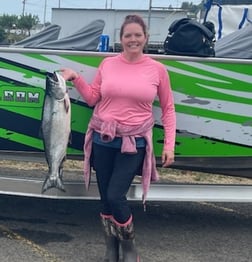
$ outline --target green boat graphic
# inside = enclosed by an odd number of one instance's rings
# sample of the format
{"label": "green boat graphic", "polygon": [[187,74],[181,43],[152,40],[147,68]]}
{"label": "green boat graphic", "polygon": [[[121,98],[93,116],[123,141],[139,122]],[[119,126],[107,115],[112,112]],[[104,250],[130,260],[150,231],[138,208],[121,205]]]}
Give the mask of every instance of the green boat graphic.
{"label": "green boat graphic", "polygon": [[[177,119],[176,156],[174,168],[197,170],[232,175],[251,177],[252,165],[251,157],[252,153],[252,64],[251,60],[185,57],[158,55],[150,55],[161,62],[167,67],[170,77],[175,100]],[[105,56],[117,55],[113,53],[83,52],[69,51],[11,48],[0,48],[0,117],[1,121],[0,130],[0,148],[2,152],[8,151],[19,152],[43,152],[43,144],[40,132],[42,110],[45,92],[45,77],[47,72],[54,72],[63,67],[69,67],[79,72],[90,82],[94,76],[98,66]],[[79,157],[83,155],[82,147],[88,123],[93,110],[83,100],[69,81],[68,85],[72,109],[72,138],[68,148],[68,157]],[[157,99],[154,104],[155,125],[153,138],[155,154],[159,165],[163,141],[163,130],[160,118],[160,107]]]}

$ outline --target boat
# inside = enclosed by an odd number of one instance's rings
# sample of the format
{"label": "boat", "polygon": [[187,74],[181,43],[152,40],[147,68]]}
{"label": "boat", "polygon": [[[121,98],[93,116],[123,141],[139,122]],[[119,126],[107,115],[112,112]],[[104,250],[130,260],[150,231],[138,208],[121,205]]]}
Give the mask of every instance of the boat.
{"label": "boat", "polygon": [[[217,40],[216,45],[216,52],[221,56],[207,57],[168,55],[161,53],[146,54],[164,64],[170,77],[175,103],[177,121],[176,136],[175,161],[170,168],[180,170],[199,171],[207,174],[214,174],[242,178],[252,178],[252,76],[252,57],[237,57],[232,41],[249,28],[246,28]],[[75,41],[75,47],[71,43],[71,37],[45,42],[36,47],[26,46],[20,46],[0,47],[0,159],[12,159],[22,161],[45,159],[43,141],[41,135],[41,125],[43,104],[45,96],[46,75],[67,67],[72,68],[84,77],[87,81],[91,82],[99,65],[104,58],[117,55],[120,50],[112,52],[106,52],[98,47],[99,37],[96,33],[95,42],[89,50],[77,50],[81,43]],[[154,185],[150,189],[149,198],[153,200],[212,201],[229,201],[252,202],[251,190],[252,185],[238,186],[181,185],[169,184]],[[87,193],[82,181],[66,183],[66,193],[51,191],[45,195],[41,195],[40,190],[43,181],[24,176],[7,177],[0,175],[0,193],[42,197],[98,199],[97,184],[92,184],[92,189]],[[85,134],[93,109],[84,101],[71,82],[67,82],[68,91],[71,101],[71,141],[67,149],[67,159],[83,160],[83,146],[85,138]],[[162,123],[160,119],[161,111],[158,99],[153,104],[153,113],[155,120],[153,132],[153,143],[157,166],[162,167],[161,158],[164,136]],[[141,190],[137,184],[130,187],[129,199],[141,200]],[[76,32],[77,38],[82,39],[80,32],[86,33],[85,28]],[[99,34],[103,32],[104,23],[98,21],[100,25]],[[231,53],[224,49],[230,45]],[[90,42],[85,41],[89,47]]]}
{"label": "boat", "polygon": [[[176,160],[172,167],[176,168],[252,178],[252,120],[251,116],[252,106],[252,59],[217,58],[162,55],[149,54],[150,56],[164,64],[170,76],[175,102],[177,121],[176,150],[175,152]],[[2,47],[0,51],[0,82],[1,86],[0,101],[0,152],[27,152],[43,153],[43,143],[40,134],[43,101],[45,94],[45,77],[48,72],[53,72],[65,67],[70,67],[82,74],[88,82],[92,81],[98,66],[105,57],[117,55],[116,53],[102,52],[44,49],[38,49]],[[93,109],[86,104],[69,81],[68,84],[72,107],[72,140],[67,152],[69,157],[76,158],[83,156],[83,143],[88,123]],[[162,165],[160,159],[163,143],[163,128],[160,119],[160,107],[157,99],[154,104],[155,125],[153,137],[155,154],[158,166]]]}

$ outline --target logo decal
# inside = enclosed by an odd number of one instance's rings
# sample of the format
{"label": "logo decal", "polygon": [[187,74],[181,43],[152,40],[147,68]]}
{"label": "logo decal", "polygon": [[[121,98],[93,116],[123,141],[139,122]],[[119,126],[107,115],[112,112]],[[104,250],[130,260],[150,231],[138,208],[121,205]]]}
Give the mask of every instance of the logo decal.
{"label": "logo decal", "polygon": [[39,89],[29,90],[17,90],[17,88],[5,88],[7,89],[2,89],[0,95],[0,105],[11,106],[15,106],[34,107],[38,107],[42,106],[43,99],[44,95],[44,90],[37,88]]}

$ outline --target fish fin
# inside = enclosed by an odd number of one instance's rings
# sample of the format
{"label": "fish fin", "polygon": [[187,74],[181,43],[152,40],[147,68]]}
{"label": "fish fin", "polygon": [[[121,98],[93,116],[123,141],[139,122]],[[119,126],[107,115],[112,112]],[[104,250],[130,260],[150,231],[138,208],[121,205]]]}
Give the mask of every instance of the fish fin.
{"label": "fish fin", "polygon": [[72,144],[72,133],[70,131],[68,142],[68,144]]}
{"label": "fish fin", "polygon": [[65,97],[64,102],[66,112],[68,113],[68,112],[70,108],[70,100]]}
{"label": "fish fin", "polygon": [[43,134],[42,125],[40,125],[38,132],[38,137],[41,139],[43,139]]}
{"label": "fish fin", "polygon": [[61,177],[57,177],[52,179],[50,176],[47,176],[43,184],[41,192],[42,194],[46,192],[47,190],[52,188],[56,188],[64,192],[66,191],[64,186]]}

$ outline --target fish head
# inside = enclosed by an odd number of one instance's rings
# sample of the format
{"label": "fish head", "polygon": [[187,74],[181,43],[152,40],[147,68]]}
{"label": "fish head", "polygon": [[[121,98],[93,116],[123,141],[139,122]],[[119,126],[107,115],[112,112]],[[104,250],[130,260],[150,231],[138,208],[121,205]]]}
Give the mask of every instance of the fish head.
{"label": "fish head", "polygon": [[56,100],[60,100],[64,98],[67,91],[67,89],[65,80],[59,73],[55,72],[53,73],[47,73],[46,80],[46,93],[50,96],[56,99]]}

